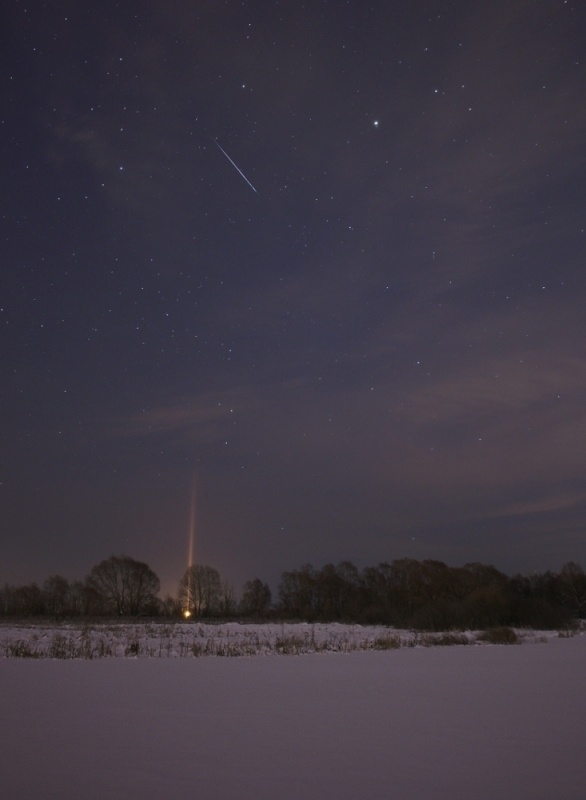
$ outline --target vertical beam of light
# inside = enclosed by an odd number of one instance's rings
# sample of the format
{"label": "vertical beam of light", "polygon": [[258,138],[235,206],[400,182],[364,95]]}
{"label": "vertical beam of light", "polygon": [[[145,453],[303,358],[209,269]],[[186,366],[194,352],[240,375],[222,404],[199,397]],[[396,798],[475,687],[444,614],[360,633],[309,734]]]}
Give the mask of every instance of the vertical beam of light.
{"label": "vertical beam of light", "polygon": [[183,615],[187,620],[192,614],[193,598],[191,568],[194,562],[195,535],[196,515],[196,481],[194,477],[192,488],[189,519],[188,542],[188,575],[186,591],[184,603]]}
{"label": "vertical beam of light", "polygon": [[189,523],[189,537],[188,560],[188,566],[190,569],[193,564],[194,552],[195,526],[195,517],[196,495],[196,490],[195,479],[194,479],[192,488]]}

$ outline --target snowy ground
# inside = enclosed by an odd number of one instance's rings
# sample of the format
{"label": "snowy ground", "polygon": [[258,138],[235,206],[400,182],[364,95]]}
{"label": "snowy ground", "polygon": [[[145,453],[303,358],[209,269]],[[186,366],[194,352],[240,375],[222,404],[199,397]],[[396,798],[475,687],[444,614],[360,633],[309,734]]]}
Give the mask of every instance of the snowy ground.
{"label": "snowy ground", "polygon": [[[321,652],[294,657],[200,658],[139,657],[78,659],[0,658],[0,794],[12,800],[99,798],[246,800],[390,799],[417,800],[583,800],[586,796],[586,693],[584,689],[586,634],[568,638],[535,636],[521,646],[402,647],[384,652],[362,649],[346,653]],[[309,640],[343,633],[342,626],[309,627]],[[355,627],[343,635],[362,637],[367,629]],[[12,629],[0,629],[0,641],[6,642]],[[145,638],[134,633],[139,651]],[[294,635],[278,625],[280,634]]]}
{"label": "snowy ground", "polygon": [[[369,650],[388,650],[406,647],[476,642],[476,635],[471,633],[426,634],[380,626],[367,626],[332,623],[325,624],[291,623],[243,624],[238,622],[217,624],[193,623],[164,624],[152,622],[142,623],[32,625],[26,626],[0,625],[0,657],[55,658],[146,657],[165,658],[215,656],[243,656],[276,654],[295,655],[320,652],[349,652]],[[557,632],[529,632],[517,632],[522,641],[535,642],[558,636]]]}

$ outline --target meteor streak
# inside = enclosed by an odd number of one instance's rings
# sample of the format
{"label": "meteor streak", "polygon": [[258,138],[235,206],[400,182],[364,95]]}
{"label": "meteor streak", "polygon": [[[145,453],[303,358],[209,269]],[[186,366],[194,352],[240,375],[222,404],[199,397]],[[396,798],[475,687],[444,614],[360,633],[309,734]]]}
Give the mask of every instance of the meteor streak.
{"label": "meteor streak", "polygon": [[247,183],[255,193],[258,193],[256,189],[244,174],[242,171],[231,158],[214,137],[211,137],[214,142],[220,150],[241,176]]}

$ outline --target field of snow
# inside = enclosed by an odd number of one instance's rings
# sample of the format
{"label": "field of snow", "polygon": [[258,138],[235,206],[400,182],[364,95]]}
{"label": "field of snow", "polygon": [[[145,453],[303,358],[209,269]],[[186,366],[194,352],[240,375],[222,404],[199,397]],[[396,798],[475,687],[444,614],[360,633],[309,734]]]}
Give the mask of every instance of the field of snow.
{"label": "field of snow", "polygon": [[[384,651],[360,646],[342,653],[321,645],[311,654],[284,657],[196,658],[181,650],[176,634],[188,638],[199,626],[179,626],[165,639],[150,626],[128,626],[125,639],[112,646],[112,655],[133,657],[75,658],[0,658],[0,795],[15,800],[97,798],[252,800],[391,798],[437,800],[583,800],[586,796],[586,693],[584,689],[586,637],[531,636],[522,646],[419,646],[425,641]],[[241,626],[269,643],[278,634],[283,641],[340,641],[349,642],[392,638],[389,630],[350,626],[310,626],[293,630],[287,626]],[[24,641],[24,633],[51,648],[50,628],[0,628],[0,643]],[[264,644],[258,652],[295,652]],[[85,637],[94,642],[106,632],[93,629]],[[237,635],[238,626],[222,631],[226,640]],[[163,645],[157,652],[160,640],[173,642],[167,654]],[[206,628],[200,638],[211,639]],[[57,632],[67,642],[63,627]]]}
{"label": "field of snow", "polygon": [[[322,652],[349,652],[369,650],[388,650],[406,647],[473,643],[477,639],[473,633],[419,633],[378,625],[368,626],[333,623],[287,623],[243,624],[238,622],[214,624],[198,623],[116,623],[110,624],[33,624],[28,626],[0,625],[0,657],[55,658],[89,658],[115,657],[166,658],[214,656],[295,655]],[[542,641],[551,636],[558,636],[557,632],[519,632],[519,638],[529,642]]]}

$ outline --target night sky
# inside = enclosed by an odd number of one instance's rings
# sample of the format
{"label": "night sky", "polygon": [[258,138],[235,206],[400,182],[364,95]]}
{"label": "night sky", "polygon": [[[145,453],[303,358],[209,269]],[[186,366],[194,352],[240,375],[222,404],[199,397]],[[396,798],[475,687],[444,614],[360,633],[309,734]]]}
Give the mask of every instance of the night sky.
{"label": "night sky", "polygon": [[196,561],[213,566],[238,589],[256,575],[275,586],[283,570],[349,559],[360,568],[403,557],[490,563],[509,574],[559,568],[570,559],[586,564],[586,7],[579,0],[414,0],[275,2],[7,0],[1,21],[0,440],[0,583],[41,582],[52,573],[80,579],[101,559],[121,553],[148,563],[172,593],[186,565],[191,495],[196,488]]}

